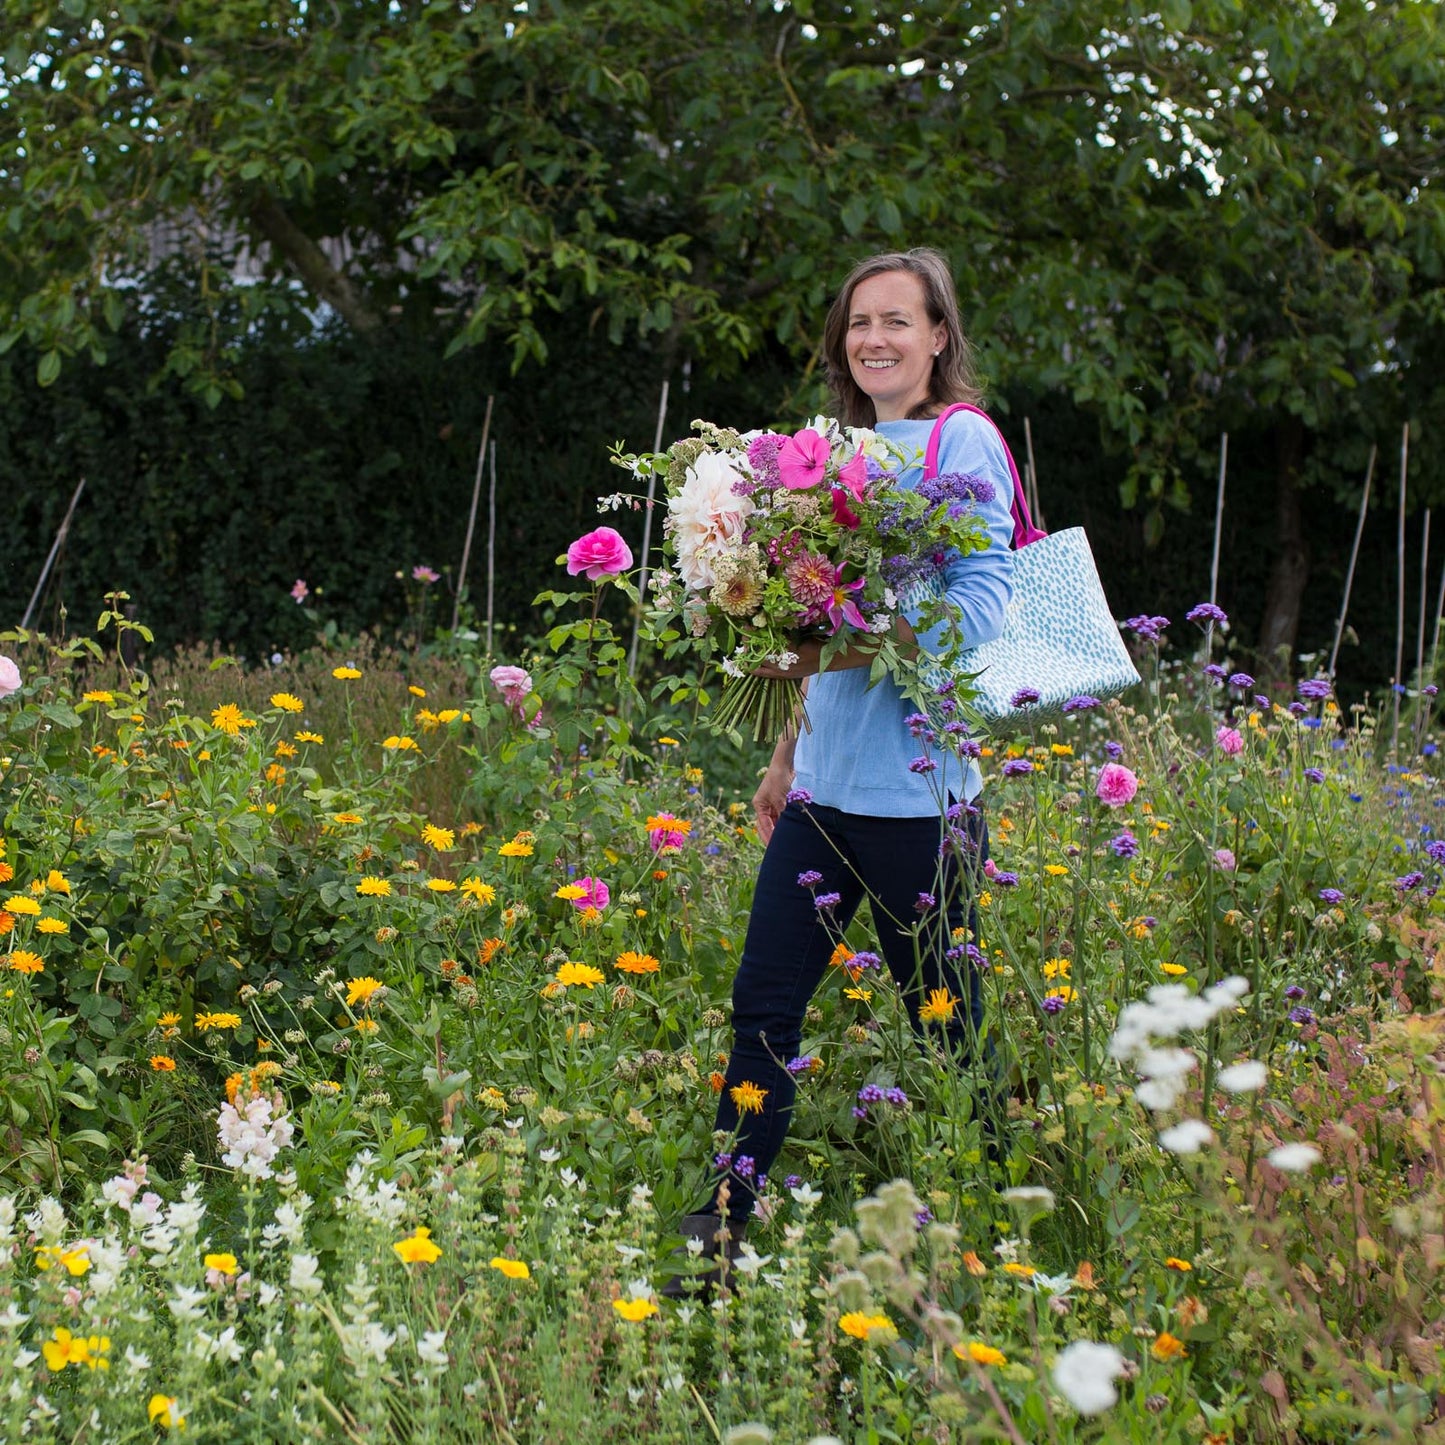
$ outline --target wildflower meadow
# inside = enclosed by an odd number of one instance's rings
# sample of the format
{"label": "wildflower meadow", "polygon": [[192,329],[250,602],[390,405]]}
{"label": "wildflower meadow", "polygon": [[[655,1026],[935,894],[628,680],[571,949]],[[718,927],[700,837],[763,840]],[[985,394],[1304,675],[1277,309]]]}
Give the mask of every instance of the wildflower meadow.
{"label": "wildflower meadow", "polygon": [[992,858],[977,887],[978,934],[954,940],[983,976],[987,1033],[961,1067],[930,1039],[960,1001],[934,996],[917,1039],[873,953],[867,909],[837,940],[833,966],[808,1015],[794,1126],[741,1252],[716,1285],[663,1286],[695,1269],[673,1233],[732,1144],[711,1131],[729,1043],[729,989],[760,849],[749,810],[759,751],[703,728],[710,683],[653,656],[634,674],[620,617],[637,596],[629,576],[606,574],[539,597],[537,636],[507,635],[492,656],[465,629],[405,650],[347,637],[255,670],[203,652],[130,668],[115,632],[141,631],[112,598],[95,635],[0,634],[0,1433],[6,1441],[797,1442],[1335,1442],[1442,1438],[1445,1082],[1445,825],[1429,687],[1382,711],[1340,704],[1323,676],[1269,691],[1236,668],[1218,609],[1125,624],[1145,683],[1123,698],[982,736],[916,719],[919,759],[966,747],[984,766]]}

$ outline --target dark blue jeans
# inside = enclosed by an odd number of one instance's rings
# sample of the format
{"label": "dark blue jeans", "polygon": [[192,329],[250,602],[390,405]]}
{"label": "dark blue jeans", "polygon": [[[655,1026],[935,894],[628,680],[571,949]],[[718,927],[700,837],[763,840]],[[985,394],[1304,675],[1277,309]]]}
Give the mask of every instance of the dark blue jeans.
{"label": "dark blue jeans", "polygon": [[[956,809],[957,819],[946,831],[941,817],[893,818],[854,815],[816,804],[789,804],[779,819],[762,860],[742,956],[733,989],[733,1043],[714,1127],[737,1136],[727,1177],[729,1216],[742,1219],[751,1213],[759,1178],[770,1170],[788,1130],[797,1087],[786,1065],[799,1054],[805,1011],[850,920],[867,896],[881,952],[916,1031],[930,990],[945,989],[959,1002],[945,1028],[933,1031],[960,1062],[966,1060],[984,1018],[979,974],[952,932],[967,925],[970,940],[977,925],[972,903],[989,841],[981,812]],[[761,1111],[739,1110],[730,1090],[746,1081],[764,1090]],[[835,892],[838,902],[821,910],[815,901]],[[798,881],[807,872],[822,875],[811,887]]]}

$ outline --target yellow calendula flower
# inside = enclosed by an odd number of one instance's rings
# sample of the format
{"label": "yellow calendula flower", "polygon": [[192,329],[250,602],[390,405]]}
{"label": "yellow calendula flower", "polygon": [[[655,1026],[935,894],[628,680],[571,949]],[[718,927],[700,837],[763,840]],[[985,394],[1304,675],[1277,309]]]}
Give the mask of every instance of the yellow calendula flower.
{"label": "yellow calendula flower", "polygon": [[240,1027],[242,1021],[239,1014],[224,1011],[197,1014],[193,1023],[198,1032],[205,1032],[211,1029],[235,1029]]}
{"label": "yellow calendula flower", "polygon": [[364,897],[386,897],[392,894],[391,884],[388,880],[372,876],[362,877],[357,884],[357,895]]}
{"label": "yellow calendula flower", "polygon": [[479,905],[489,905],[495,900],[496,894],[494,887],[477,877],[468,877],[461,882],[461,891],[470,897]]}
{"label": "yellow calendula flower", "polygon": [[386,749],[403,751],[418,750],[419,746],[413,738],[406,736],[393,735],[383,740],[381,746]]}
{"label": "yellow calendula flower", "polygon": [[744,1080],[729,1090],[729,1095],[733,1103],[740,1113],[761,1113],[764,1101],[769,1091],[764,1089],[752,1082]]}
{"label": "yellow calendula flower", "polygon": [[426,699],[427,693],[425,689],[415,685],[409,685],[408,690],[409,694],[420,699]]}
{"label": "yellow calendula flower", "polygon": [[40,903],[28,895],[22,894],[6,898],[1,906],[5,911],[17,916],[38,916],[42,911]]}
{"label": "yellow calendula flower", "polygon": [[373,1034],[379,1032],[379,1025],[376,1020],[369,1018],[363,1018],[356,1021],[354,1025],[355,1031],[362,1034]]}
{"label": "yellow calendula flower", "polygon": [[247,721],[240,708],[236,704],[226,703],[213,710],[211,717],[212,726],[232,737],[237,736]]}
{"label": "yellow calendula flower", "polygon": [[417,711],[415,715],[416,721],[420,723],[428,730],[434,729],[438,724],[438,718],[431,710],[423,708]]}
{"label": "yellow calendula flower", "polygon": [[555,976],[555,981],[565,986],[581,986],[589,989],[605,981],[605,975],[597,968],[577,962],[567,961],[560,966]]}
{"label": "yellow calendula flower", "polygon": [[313,731],[304,730],[298,732],[295,736],[296,742],[324,744],[324,736]]}
{"label": "yellow calendula flower", "polygon": [[1067,875],[1069,870],[1066,866],[1058,864],[1047,864],[1044,868],[1045,873],[1050,876],[1058,877]]}
{"label": "yellow calendula flower", "polygon": [[430,1240],[430,1229],[419,1225],[412,1235],[394,1243],[392,1247],[400,1259],[407,1264],[418,1263],[429,1264],[440,1258],[443,1252],[441,1248]]}
{"label": "yellow calendula flower", "polygon": [[1187,1352],[1183,1341],[1166,1331],[1159,1334],[1151,1345],[1150,1352],[1157,1361],[1166,1362],[1185,1356]]}
{"label": "yellow calendula flower", "polygon": [[848,999],[865,1003],[870,1002],[873,995],[872,989],[861,987],[849,987],[844,990],[844,996]]}
{"label": "yellow calendula flower", "polygon": [[288,692],[279,692],[270,696],[269,702],[272,706],[287,712],[296,713],[303,711],[304,705],[300,699]]}
{"label": "yellow calendula flower", "polygon": [[361,671],[351,666],[344,665],[336,667],[331,671],[334,679],[346,681],[359,679],[362,675]]}
{"label": "yellow calendula flower", "polygon": [[287,772],[286,766],[278,762],[271,762],[264,771],[265,780],[274,785],[278,785],[285,780]]}
{"label": "yellow calendula flower", "polygon": [[455,834],[453,830],[427,823],[423,828],[421,833],[422,841],[436,851],[447,851],[455,846]]}
{"label": "yellow calendula flower", "polygon": [[44,971],[44,963],[42,958],[31,950],[17,949],[6,956],[8,963],[8,968],[12,971],[24,974],[37,974]]}
{"label": "yellow calendula flower", "polygon": [[428,879],[426,886],[430,892],[445,893],[456,891],[457,886],[454,881],[444,878]]}
{"label": "yellow calendula flower", "polygon": [[587,896],[587,890],[579,885],[575,884],[564,884],[555,891],[554,897],[569,902],[582,899]]}
{"label": "yellow calendula flower", "polygon": [[528,843],[519,841],[515,838],[503,844],[498,849],[498,855],[505,857],[525,857],[533,855],[533,847]]}
{"label": "yellow calendula flower", "polygon": [[644,974],[657,972],[660,968],[660,961],[654,956],[627,950],[616,958],[615,967],[622,972],[632,974]]}
{"label": "yellow calendula flower", "polygon": [[896,1334],[896,1328],[890,1319],[884,1314],[871,1315],[864,1312],[855,1311],[846,1313],[840,1317],[838,1324],[841,1331],[851,1337],[864,1341],[870,1341],[876,1336],[887,1337]]}
{"label": "yellow calendula flower", "polygon": [[238,1272],[239,1266],[236,1256],[230,1252],[207,1253],[203,1259],[204,1267],[209,1270],[214,1270],[223,1275],[231,1276]]}
{"label": "yellow calendula flower", "polygon": [[1050,745],[1050,750],[1053,756],[1060,757],[1074,757],[1074,751],[1071,745],[1054,743]]}
{"label": "yellow calendula flower", "polygon": [[56,1265],[63,1267],[73,1278],[83,1276],[91,1267],[88,1251],[90,1247],[84,1243],[68,1249],[58,1246],[38,1246],[35,1250],[35,1262],[37,1269],[44,1271]]}
{"label": "yellow calendula flower", "polygon": [[354,812],[341,812],[332,815],[332,821],[336,824],[344,826],[358,825],[364,822],[362,815]]}
{"label": "yellow calendula flower", "polygon": [[149,1421],[164,1428],[178,1430],[184,1428],[186,1418],[180,1409],[178,1398],[159,1393],[152,1394],[147,1408]]}
{"label": "yellow calendula flower", "polygon": [[1166,1268],[1179,1272],[1191,1272],[1193,1268],[1192,1263],[1181,1258],[1175,1257],[1167,1257],[1164,1262]]}
{"label": "yellow calendula flower", "polygon": [[162,1028],[175,1028],[181,1021],[181,1014],[172,1011],[164,1013],[157,1018],[157,1025]]}
{"label": "yellow calendula flower", "polygon": [[614,1310],[623,1320],[633,1323],[640,1323],[659,1313],[659,1309],[655,1302],[648,1298],[634,1299],[619,1299],[612,1301]]}
{"label": "yellow calendula flower", "polygon": [[1014,1261],[1010,1261],[1004,1264],[1003,1268],[1004,1272],[1022,1278],[1032,1278],[1037,1272],[1034,1267]]}
{"label": "yellow calendula flower", "polygon": [[919,1018],[926,1023],[940,1023],[948,1021],[953,1015],[955,1007],[959,1000],[951,995],[947,987],[929,990],[927,1001],[919,1008]]}
{"label": "yellow calendula flower", "polygon": [[112,692],[105,690],[94,690],[83,693],[82,701],[92,703],[108,705],[113,705],[115,700]]}
{"label": "yellow calendula flower", "polygon": [[359,1004],[365,1006],[369,1004],[374,995],[385,987],[381,981],[371,976],[364,976],[347,980],[347,1007],[354,1008]]}
{"label": "yellow calendula flower", "polygon": [[984,1366],[1000,1366],[1007,1363],[1005,1355],[996,1348],[979,1341],[971,1341],[966,1344],[961,1343],[953,1346],[953,1352],[960,1360],[968,1360]]}
{"label": "yellow calendula flower", "polygon": [[437,720],[441,725],[446,725],[457,719],[463,715],[459,709],[451,708],[440,710],[437,714]]}
{"label": "yellow calendula flower", "polygon": [[279,740],[272,751],[276,757],[289,759],[298,756],[298,749],[284,740]]}
{"label": "yellow calendula flower", "polygon": [[1186,966],[1171,962],[1164,962],[1160,964],[1160,970],[1167,975],[1172,976],[1181,976],[1187,974],[1188,970]]}
{"label": "yellow calendula flower", "polygon": [[1061,978],[1069,978],[1071,971],[1071,960],[1064,957],[1055,957],[1045,961],[1041,969],[1043,976],[1048,979]]}
{"label": "yellow calendula flower", "polygon": [[498,1271],[508,1279],[517,1280],[526,1280],[530,1278],[530,1270],[526,1263],[519,1260],[498,1256],[490,1260],[489,1267]]}

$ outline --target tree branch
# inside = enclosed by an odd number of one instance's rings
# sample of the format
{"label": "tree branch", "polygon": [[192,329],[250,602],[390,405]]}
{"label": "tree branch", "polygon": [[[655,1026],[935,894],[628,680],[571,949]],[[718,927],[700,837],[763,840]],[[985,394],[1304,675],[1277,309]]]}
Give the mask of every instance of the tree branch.
{"label": "tree branch", "polygon": [[274,196],[263,192],[250,205],[250,218],[280,256],[287,261],[314,296],[332,306],[355,331],[363,334],[379,329],[383,320],[346,276],[333,266],[313,239],[298,227]]}

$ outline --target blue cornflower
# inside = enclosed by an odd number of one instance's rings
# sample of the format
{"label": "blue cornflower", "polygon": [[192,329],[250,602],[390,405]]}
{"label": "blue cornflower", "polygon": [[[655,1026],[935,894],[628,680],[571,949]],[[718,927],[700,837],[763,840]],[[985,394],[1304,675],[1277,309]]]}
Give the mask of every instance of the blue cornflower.
{"label": "blue cornflower", "polygon": [[1308,780],[1314,783],[1323,783],[1325,780],[1325,774],[1323,770],[1317,767],[1309,767],[1303,770],[1303,777]]}
{"label": "blue cornflower", "polygon": [[[1327,904],[1334,905],[1344,902],[1346,896],[1342,890],[1330,887],[1319,889],[1318,895],[1319,899]],[[1299,996],[1303,996],[1302,989]]]}

